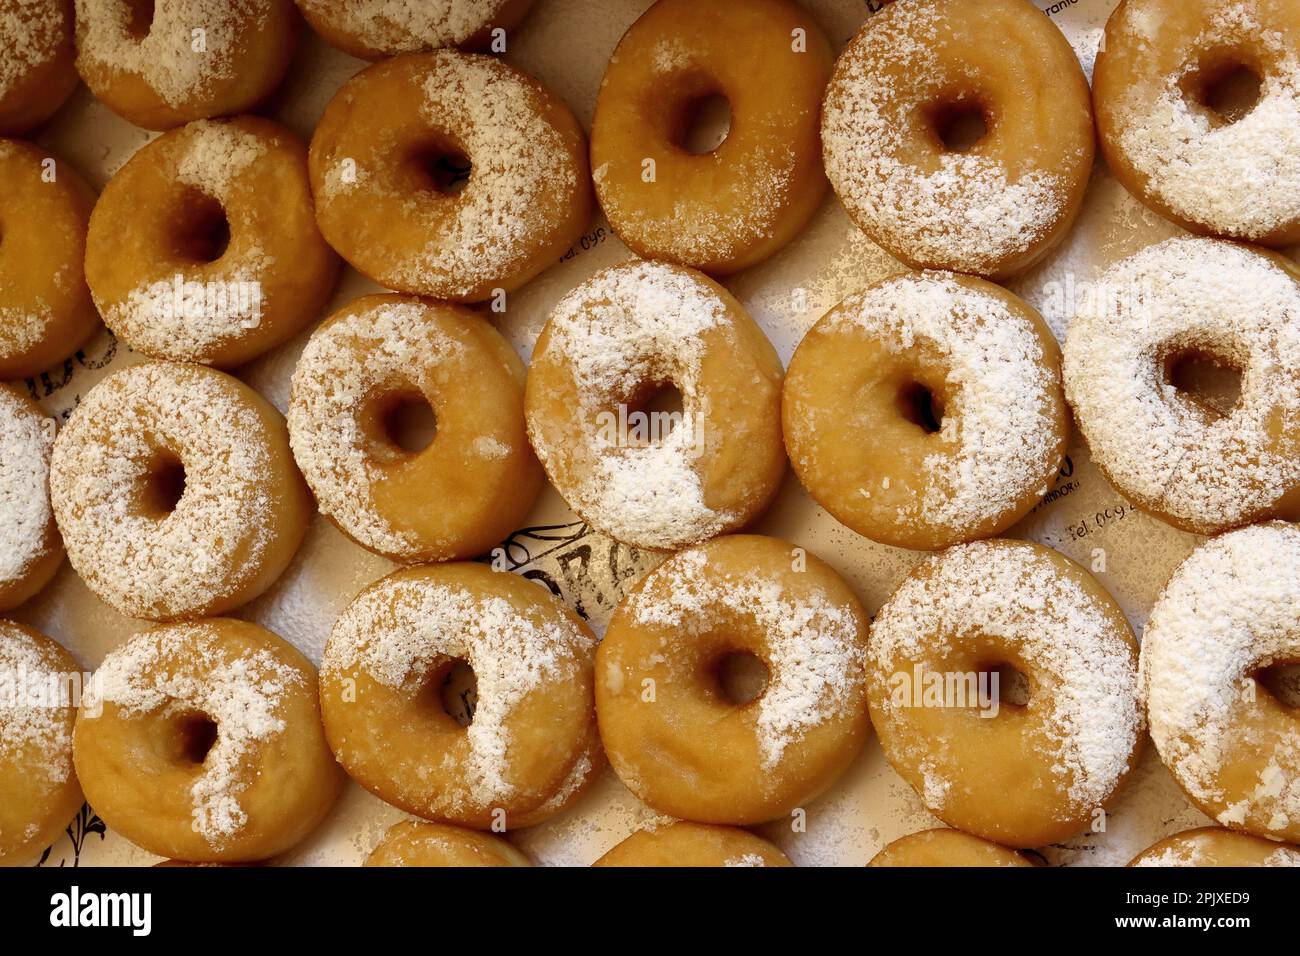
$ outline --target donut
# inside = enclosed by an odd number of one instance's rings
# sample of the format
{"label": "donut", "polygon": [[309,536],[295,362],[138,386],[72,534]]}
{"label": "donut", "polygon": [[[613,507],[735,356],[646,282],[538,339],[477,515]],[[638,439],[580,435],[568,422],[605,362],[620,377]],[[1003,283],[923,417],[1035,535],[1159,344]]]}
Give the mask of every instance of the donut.
{"label": "donut", "polygon": [[1238,530],[1200,545],[1176,571],[1153,606],[1142,644],[1142,676],[1151,734],[1161,758],[1192,803],[1223,826],[1276,840],[1300,843],[1300,713],[1278,697],[1269,681],[1269,668],[1300,663],[1300,637],[1295,624],[1300,601],[1300,528],[1276,522]]}
{"label": "donut", "polygon": [[200,120],[161,135],[137,152],[108,182],[90,220],[86,248],[86,279],[106,324],[132,349],[152,357],[230,367],[242,364],[291,337],[317,316],[332,292],[339,261],[317,230],[307,173],[305,144],[287,129],[259,117],[246,116],[228,120]]}
{"label": "donut", "polygon": [[[1066,394],[1098,467],[1132,504],[1188,532],[1210,535],[1269,518],[1300,519],[1300,338],[1295,331],[1300,318],[1300,270],[1279,255],[1210,239],[1182,237],[1151,246],[1111,267],[1099,281],[1108,294],[1088,297],[1072,323],[1064,347],[1063,371]],[[1224,402],[1183,386],[1178,371],[1194,359],[1240,374],[1240,397]]]}
{"label": "donut", "polygon": [[312,138],[309,161],[318,221],[326,240],[361,273],[390,289],[460,302],[477,302],[511,293],[557,261],[583,233],[591,214],[591,189],[582,128],[562,100],[528,75],[492,57],[442,51],[400,57],[373,65],[346,82],[330,102]]}
{"label": "donut", "polygon": [[332,807],[344,780],[327,747],[321,725],[314,668],[292,645],[256,624],[221,618],[158,627],[135,636],[108,654],[83,696],[73,739],[74,762],[88,800],[110,828],[153,854],[193,862],[261,861],[290,849],[312,831]]}
{"label": "donut", "polygon": [[51,579],[61,565],[64,553],[50,503],[49,482],[50,461],[57,423],[14,386],[0,384],[0,612],[18,606],[41,590]]}
{"label": "donut", "polygon": [[[411,563],[471,558],[486,552],[512,533],[527,515],[542,486],[543,474],[529,445],[523,418],[524,367],[510,345],[494,327],[463,307],[394,295],[377,295],[354,300],[315,331],[295,369],[288,421],[293,452],[323,512],[359,544],[394,560]],[[394,415],[414,401],[423,402],[433,411],[436,431],[432,442],[416,453],[398,445],[392,426]]]}
{"label": "donut", "polygon": [[1066,452],[1070,421],[1061,387],[1060,354],[1054,336],[1039,314],[1014,295],[982,279],[929,272],[888,279],[841,302],[815,325],[797,348],[787,373],[782,402],[785,442],[795,473],[814,498],[842,523],[868,538],[906,549],[933,550],[1003,532],[1030,511],[1050,488]]}
{"label": "donut", "polygon": [[293,0],[156,0],[147,4],[129,0],[76,0],[76,68],[91,93],[111,110],[137,126],[161,131],[193,120],[243,112],[263,101],[283,79],[295,47],[298,25]]}
{"label": "donut", "polygon": [[[862,748],[869,731],[864,667],[868,618],[851,590],[831,567],[800,548],[774,538],[740,535],[724,537],[676,554],[634,586],[614,614],[597,655],[596,698],[600,732],[612,768],[638,799],[661,813],[707,823],[748,825],[782,817],[814,800],[836,780]],[[766,678],[750,701],[740,703],[726,681],[730,668],[756,657]]]}
{"label": "donut", "polygon": [[497,31],[509,31],[523,21],[534,0],[418,0],[411,2],[384,0],[296,0],[304,19],[329,43],[353,56],[372,60],[452,46],[480,49],[488,47]]}
{"label": "donut", "polygon": [[404,821],[390,828],[382,841],[365,861],[364,867],[527,867],[532,865],[526,856],[503,839],[483,832],[426,822]]}
{"label": "donut", "polygon": [[1074,52],[1055,24],[1028,0],[898,0],[871,17],[837,60],[823,105],[822,126],[824,161],[830,182],[853,222],[888,253],[916,268],[945,269],[1004,280],[1028,270],[1061,242],[1079,211],[1094,159],[1094,132],[1088,83]]}
{"label": "donut", "polygon": [[592,865],[598,867],[788,867],[794,866],[782,851],[773,844],[743,829],[681,821],[636,832],[609,851]]}
{"label": "donut", "polygon": [[14,140],[0,140],[0,301],[0,381],[34,377],[76,351],[99,326],[99,318],[84,279],[83,264],[87,223],[95,202],[95,193],[76,171],[32,145]]}
{"label": "donut", "polygon": [[78,83],[73,39],[74,21],[72,0],[0,0],[0,135],[17,135],[25,133],[44,123],[61,107]]}
{"label": "donut", "polygon": [[948,825],[1012,848],[1036,847],[1071,837],[1097,823],[1135,764],[1146,732],[1138,694],[1138,646],[1119,606],[1085,570],[1051,549],[1032,543],[999,539],[954,547],[921,563],[890,597],[873,622],[869,641],[868,692],[871,719],[888,761],[920,797],[927,809]]}
{"label": "donut", "polygon": [[71,655],[52,639],[30,628],[0,619],[0,866],[28,863],[58,837],[84,803],[73,762],[73,730],[76,713],[75,691],[80,685],[81,669]]}
{"label": "donut", "polygon": [[[623,36],[608,65],[598,94],[591,138],[591,161],[597,196],[612,227],[627,246],[642,257],[670,260],[714,274],[729,274],[763,261],[792,240],[819,208],[827,187],[820,157],[819,108],[834,58],[828,40],[808,13],[791,0],[657,0]],[[720,145],[703,152],[693,147],[690,136],[706,104],[720,96],[731,107],[731,127]]]}
{"label": "donut", "polygon": [[892,842],[880,851],[866,866],[874,867],[1030,867],[1034,865],[1021,853],[957,830],[944,828],[928,830],[908,835]]}
{"label": "donut", "polygon": [[[354,780],[388,803],[429,820],[479,829],[511,829],[541,821],[534,812],[560,794],[566,799],[574,792],[572,772],[585,766],[589,776],[600,768],[590,760],[595,713],[592,688],[595,639],[582,621],[545,590],[529,580],[479,564],[455,563],[403,569],[368,587],[345,609],[331,632],[321,668],[320,694],[326,734],[337,760]],[[450,713],[444,701],[446,683],[465,666],[474,674],[467,726]]]}
{"label": "donut", "polygon": [[1219,828],[1207,827],[1183,832],[1160,841],[1143,851],[1129,863],[1129,867],[1300,867],[1300,848],[1282,846],[1272,841]]}
{"label": "donut", "polygon": [[1110,16],[1093,73],[1094,100],[1101,148],[1110,170],[1126,189],[1152,210],[1190,231],[1278,246],[1300,243],[1300,3],[1283,0],[1123,0]]}
{"label": "donut", "polygon": [[284,421],[273,407],[239,380],[202,366],[152,362],[122,369],[95,385],[55,439],[50,478],[53,510],[73,567],[95,595],[125,615],[156,621],[220,614],[246,603],[266,590],[289,564],[304,534],[311,513],[310,496],[294,466]]}
{"label": "donut", "polygon": [[[747,525],[764,511],[777,492],[785,470],[779,407],[783,369],[775,350],[735,298],[712,280],[685,268],[665,263],[631,262],[602,271],[566,296],[554,309],[534,349],[524,398],[529,437],[550,479],[569,506],[600,531],[637,549],[675,550]],[[682,410],[655,410],[651,401],[676,389]]]}

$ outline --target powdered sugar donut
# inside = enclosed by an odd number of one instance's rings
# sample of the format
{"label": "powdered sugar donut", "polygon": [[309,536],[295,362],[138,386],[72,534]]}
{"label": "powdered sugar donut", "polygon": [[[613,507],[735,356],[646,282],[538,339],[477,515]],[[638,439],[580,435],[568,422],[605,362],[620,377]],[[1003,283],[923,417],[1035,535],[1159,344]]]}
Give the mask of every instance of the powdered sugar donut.
{"label": "powdered sugar donut", "polygon": [[532,6],[532,0],[296,0],[303,16],[326,41],[354,56],[375,60],[385,57],[426,51],[451,46],[475,48],[488,46],[496,31],[509,31],[522,21]]}
{"label": "powdered sugar donut", "polygon": [[57,436],[51,463],[52,504],[72,565],[94,593],[122,613],[154,621],[223,613],[260,595],[285,569],[302,539],[310,513],[310,497],[293,463],[284,422],[278,412],[247,386],[232,377],[201,366],[155,363],[125,368],[93,387]]}
{"label": "powdered sugar donut", "polygon": [[365,867],[473,867],[532,866],[528,858],[504,839],[482,832],[438,824],[403,821],[390,828],[382,841],[365,861]]}
{"label": "powdered sugar donut", "polygon": [[637,831],[609,851],[592,865],[599,867],[789,867],[793,865],[782,851],[772,843],[743,829],[680,821],[666,825]]}
{"label": "powdered sugar donut", "polygon": [[1272,692],[1267,675],[1271,667],[1300,663],[1300,637],[1296,629],[1296,612],[1300,605],[1300,528],[1276,522],[1239,530],[1203,544],[1177,570],[1156,602],[1144,634],[1142,653],[1143,682],[1152,737],[1166,766],[1195,805],[1222,825],[1279,841],[1300,842],[1300,716]]}
{"label": "powdered sugar donut", "polygon": [[133,349],[151,356],[228,367],[238,365],[287,340],[317,315],[332,291],[339,261],[317,230],[306,166],[306,146],[287,129],[259,117],[246,116],[223,121],[201,120],[163,134],[136,153],[109,181],[90,219],[85,273],[98,308],[109,327]]}
{"label": "powdered sugar donut", "polygon": [[[783,367],[773,348],[740,304],[723,288],[695,271],[662,263],[633,262],[602,271],[558,303],[535,347],[527,381],[526,410],[530,440],[553,483],[570,506],[599,530],[635,547],[670,551],[746,525],[764,510],[777,491],[785,469],[778,408]],[[669,387],[680,392],[682,410],[653,410],[648,403]]]}
{"label": "powdered sugar donut", "polygon": [[894,841],[880,851],[867,865],[871,867],[1033,867],[1033,863],[1023,855],[1013,850],[954,829],[933,829],[906,836]]}
{"label": "powdered sugar donut", "polygon": [[825,164],[830,181],[853,221],[888,252],[914,267],[945,269],[1003,279],[1021,273],[1040,260],[1063,239],[1080,208],[1095,154],[1089,86],[1073,50],[1053,22],[1027,0],[898,0],[870,18],[839,58],[827,91],[822,120]]}
{"label": "powdered sugar donut", "polygon": [[[1097,465],[1132,503],[1185,530],[1208,535],[1266,518],[1300,518],[1300,271],[1282,256],[1210,239],[1178,238],[1147,248],[1107,270],[1099,284],[1105,294],[1089,297],[1071,325],[1064,349],[1065,390]],[[1192,358],[1240,372],[1240,398],[1224,405],[1180,387],[1176,375],[1180,364]]]}
{"label": "powdered sugar donut", "polygon": [[808,332],[791,361],[783,393],[784,436],[793,468],[809,492],[840,521],[869,538],[910,549],[934,549],[1003,532],[1027,513],[1047,492],[1065,454],[1070,421],[1061,388],[1059,349],[1047,324],[1029,305],[994,284],[964,276],[932,273],[891,278],[840,303]]}
{"label": "powdered sugar donut", "polygon": [[77,85],[78,77],[74,66],[75,52],[73,41],[74,16],[72,0],[0,0],[0,135],[17,135],[25,133],[42,124],[56,112]]}
{"label": "powdered sugar donut", "polygon": [[56,422],[15,387],[0,384],[0,612],[20,605],[46,585],[58,569],[63,559],[63,548],[50,503],[49,482],[50,458],[56,432]]}
{"label": "powdered sugar donut", "polygon": [[1097,822],[1135,764],[1144,738],[1144,722],[1138,696],[1138,646],[1122,611],[1089,573],[1053,550],[1027,542],[995,540],[951,548],[917,567],[888,600],[873,622],[869,644],[869,698],[871,717],[887,758],[935,815],[954,828],[1015,848],[1036,847],[1072,836]]}
{"label": "powdered sugar donut", "polygon": [[1128,864],[1132,867],[1241,867],[1245,866],[1288,867],[1300,867],[1300,848],[1280,846],[1275,842],[1223,829],[1207,827],[1183,832],[1160,841],[1142,852]]}
{"label": "powdered sugar donut", "polygon": [[319,225],[328,242],[364,275],[392,289],[456,301],[475,302],[513,291],[559,260],[586,227],[591,211],[591,189],[583,131],[564,102],[534,79],[493,57],[443,51],[401,57],[374,65],[349,80],[332,99],[311,140],[310,167]]}

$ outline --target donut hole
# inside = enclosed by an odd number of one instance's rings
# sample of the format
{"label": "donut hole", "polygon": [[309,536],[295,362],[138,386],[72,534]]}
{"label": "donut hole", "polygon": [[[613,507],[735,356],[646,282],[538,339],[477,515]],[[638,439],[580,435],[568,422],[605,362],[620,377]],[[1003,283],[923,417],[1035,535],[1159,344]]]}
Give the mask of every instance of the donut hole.
{"label": "donut hole", "polygon": [[987,137],[992,125],[987,109],[981,102],[968,98],[960,98],[949,101],[942,101],[930,108],[929,118],[936,140],[945,152],[962,153],[970,151]]}
{"label": "donut hole", "polygon": [[1300,710],[1300,662],[1274,664],[1260,669],[1253,675],[1258,685],[1285,707]]}
{"label": "donut hole", "polygon": [[753,702],[763,695],[770,680],[770,671],[766,663],[752,652],[741,650],[729,651],[717,660],[712,674],[717,683],[717,689],[722,698],[732,705],[743,706]]}
{"label": "donut hole", "polygon": [[901,416],[928,434],[933,434],[941,431],[944,414],[943,401],[928,387],[920,382],[910,381],[901,386],[897,395],[897,408]]}
{"label": "donut hole", "polygon": [[149,470],[144,485],[144,508],[146,512],[160,518],[171,514],[178,508],[186,488],[186,469],[179,458],[169,453],[162,453],[156,457]]}
{"label": "donut hole", "polygon": [[989,689],[990,697],[995,697],[1000,707],[1024,708],[1029,704],[1031,697],[1031,685],[1028,677],[1014,665],[1007,661],[989,663],[979,668],[979,681]]}
{"label": "donut hole", "polygon": [[382,418],[383,433],[389,443],[407,454],[417,454],[425,450],[433,441],[437,431],[436,415],[428,399],[420,392],[403,392],[389,397]]}
{"label": "donut hole", "polygon": [[715,152],[729,136],[733,119],[731,103],[725,95],[715,89],[689,96],[679,105],[673,126],[671,140],[676,147],[691,155],[705,155]]}
{"label": "donut hole", "polygon": [[209,263],[217,261],[225,254],[231,239],[230,224],[224,208],[218,200],[198,190],[188,188],[182,196],[173,223],[173,243],[177,257],[196,263]]}
{"label": "donut hole", "polygon": [[156,0],[127,0],[128,13],[127,26],[127,32],[133,39],[142,40],[148,36],[152,29],[155,16]]}
{"label": "donut hole", "polygon": [[1185,399],[1215,419],[1229,416],[1240,402],[1244,371],[1235,361],[1202,349],[1191,348],[1175,350],[1165,358],[1165,381]]}
{"label": "donut hole", "polygon": [[645,386],[624,403],[624,415],[619,422],[618,444],[624,447],[649,447],[663,444],[682,421],[685,413],[685,399],[679,388],[673,382],[655,382]]}
{"label": "donut hole", "polygon": [[174,757],[179,762],[198,765],[203,764],[218,739],[218,726],[213,719],[201,711],[190,711],[182,714],[173,720],[175,739]]}
{"label": "donut hole", "polygon": [[446,196],[453,196],[462,192],[467,186],[473,174],[473,163],[458,146],[444,140],[436,140],[418,145],[413,149],[408,161],[408,165],[418,184],[426,190]]}
{"label": "donut hole", "polygon": [[430,682],[430,691],[434,701],[435,711],[448,717],[461,727],[467,727],[472,723],[477,706],[477,681],[475,672],[469,662],[463,659],[453,659],[445,663],[436,670]]}
{"label": "donut hole", "polygon": [[1233,57],[1219,54],[1210,57],[1197,69],[1188,74],[1183,82],[1184,94],[1193,106],[1197,107],[1217,125],[1230,125],[1239,121],[1251,113],[1262,97],[1263,78],[1254,67]]}

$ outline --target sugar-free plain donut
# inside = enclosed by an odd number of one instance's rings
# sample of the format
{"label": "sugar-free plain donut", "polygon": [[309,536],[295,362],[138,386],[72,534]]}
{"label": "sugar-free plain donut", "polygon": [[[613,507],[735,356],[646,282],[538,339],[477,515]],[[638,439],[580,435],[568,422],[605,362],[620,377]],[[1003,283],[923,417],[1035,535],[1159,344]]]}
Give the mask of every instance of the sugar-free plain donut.
{"label": "sugar-free plain donut", "polygon": [[[1096,463],[1118,489],[1136,505],[1185,530],[1209,535],[1267,518],[1300,519],[1300,338],[1294,332],[1300,320],[1300,270],[1280,255],[1214,240],[1184,237],[1154,245],[1111,267],[1099,281],[1106,294],[1088,297],[1071,325],[1064,349],[1063,369],[1066,393]],[[1240,374],[1240,397],[1228,404],[1180,386],[1178,370],[1188,360],[1205,361]]]}
{"label": "sugar-free plain donut", "polygon": [[[288,422],[294,454],[323,512],[358,543],[395,560],[410,562],[471,558],[484,553],[512,533],[527,514],[542,486],[543,474],[528,443],[523,414],[524,367],[506,339],[479,316],[462,307],[394,295],[359,298],[334,315],[314,333],[295,370]],[[416,453],[397,445],[390,426],[393,414],[413,399],[425,402],[433,410],[436,431],[430,444]]]}
{"label": "sugar-free plain donut", "polygon": [[1127,865],[1133,867],[1300,867],[1300,848],[1284,846],[1272,841],[1223,829],[1208,827],[1183,832],[1160,841],[1143,851]]}
{"label": "sugar-free plain donut", "polygon": [[[855,595],[833,569],[802,549],[773,538],[741,535],[720,538],[677,554],[637,583],[617,609],[598,652],[596,696],[601,735],[612,767],[637,798],[661,813],[709,823],[745,825],[783,817],[822,794],[857,755],[868,734],[864,664],[867,618]],[[757,658],[767,677],[757,697],[741,705],[728,693],[724,677],[737,656]]]}
{"label": "sugar-free plain donut", "polygon": [[[534,349],[527,382],[526,411],[530,439],[551,480],[570,507],[598,529],[634,547],[671,551],[744,526],[763,512],[777,491],[785,469],[779,406],[783,369],[775,351],[745,310],[725,289],[698,273],[669,263],[633,262],[602,271],[563,299],[555,308]],[[681,394],[681,411],[652,409],[650,401],[670,388]]]}
{"label": "sugar-free plain donut", "polygon": [[499,31],[509,31],[523,21],[534,0],[420,0],[392,2],[388,0],[297,0],[298,6],[307,22],[329,43],[354,56],[375,60],[385,57],[426,51],[450,46],[480,48],[489,46]]}
{"label": "sugar-free plain donut", "polygon": [[311,140],[310,169],[320,227],[328,242],[364,275],[394,290],[471,303],[512,292],[559,260],[586,227],[592,208],[584,132],[563,101],[528,75],[492,57],[443,51],[401,57],[373,65],[348,81],[331,100]]}
{"label": "sugar-free plain donut", "polygon": [[404,821],[390,828],[381,842],[363,864],[367,867],[525,867],[532,865],[527,857],[502,838],[478,831],[438,824]]}
{"label": "sugar-free plain donut", "polygon": [[26,601],[46,585],[60,567],[64,552],[50,503],[49,484],[50,459],[56,432],[56,422],[14,386],[0,384],[0,611],[8,610]]}
{"label": "sugar-free plain donut", "polygon": [[109,108],[137,126],[162,130],[196,119],[243,112],[260,103],[278,85],[287,68],[295,46],[298,25],[293,0],[159,0],[146,4],[128,0],[76,0],[76,67],[90,91]]}
{"label": "sugar-free plain donut", "polygon": [[[1013,848],[1034,847],[1064,839],[1095,825],[1136,762],[1145,727],[1138,697],[1138,647],[1129,625],[1116,603],[1084,569],[1048,548],[1027,542],[994,540],[951,548],[918,566],[885,604],[872,625],[869,647],[869,697],[871,717],[888,760],[935,815],[951,826]],[[1028,700],[1009,691],[1018,672]]]}
{"label": "sugar-free plain donut", "polygon": [[1112,12],[1095,66],[1093,82],[1098,130],[1107,165],[1121,183],[1151,209],[1191,231],[1281,246],[1300,242],[1300,3],[1289,0],[1125,0]]}
{"label": "sugar-free plain donut", "polygon": [[[606,69],[596,106],[591,145],[593,175],[602,208],[624,244],[643,257],[672,260],[714,274],[732,273],[766,259],[798,234],[821,203],[827,185],[820,158],[819,108],[834,58],[829,43],[813,19],[792,0],[658,0],[625,34]],[[702,105],[714,97],[725,98],[732,113],[730,129],[724,141],[710,152],[695,152],[689,139]]]}
{"label": "sugar-free plain donut", "polygon": [[339,261],[317,230],[306,166],[306,147],[291,131],[260,117],[245,116],[229,120],[200,120],[162,135],[137,152],[108,182],[90,220],[86,254],[86,276],[96,304],[109,327],[134,350],[155,357],[227,367],[239,365],[286,340],[319,314],[333,287]]}
{"label": "sugar-free plain donut", "polygon": [[160,621],[219,614],[242,605],[265,591],[287,566],[302,539],[310,513],[310,496],[294,465],[283,417],[251,388],[225,374],[197,365],[152,363],[119,370],[93,387],[58,435],[51,462],[51,491],[55,516],[74,569],[101,599],[128,616]]}
{"label": "sugar-free plain donut", "polygon": [[72,0],[0,0],[0,135],[17,135],[25,133],[42,124],[56,112],[78,84],[73,37],[74,21]]}
{"label": "sugar-free plain donut", "polygon": [[107,655],[82,699],[74,736],[75,767],[91,803],[110,828],[152,853],[191,862],[231,862],[263,860],[290,849],[315,828],[333,804],[344,779],[327,748],[321,725],[314,668],[292,645],[257,625],[228,618],[159,627],[138,635]]}
{"label": "sugar-free plain donut", "polygon": [[[364,590],[336,621],[321,667],[320,694],[327,737],[338,760],[353,779],[385,801],[426,819],[481,829],[512,829],[539,821],[536,811],[564,794],[566,799],[582,788],[573,782],[574,768],[600,769],[592,760],[594,638],[581,620],[535,582],[480,564],[457,563],[401,570]],[[475,700],[466,726],[453,717],[442,701],[443,684],[465,665],[472,671]]]}
{"label": "sugar-free plain donut", "polygon": [[1166,766],[1195,805],[1222,825],[1276,840],[1300,841],[1300,715],[1275,695],[1268,680],[1269,668],[1300,663],[1300,637],[1295,624],[1300,601],[1300,528],[1276,522],[1239,530],[1201,545],[1176,571],[1155,604],[1144,635],[1142,653],[1143,682],[1152,737]]}
{"label": "sugar-free plain donut", "polygon": [[992,842],[952,829],[934,829],[908,835],[892,842],[881,850],[867,865],[871,867],[1030,867],[1034,865],[1022,854]]}
{"label": "sugar-free plain donut", "polygon": [[784,435],[793,469],[810,493],[840,521],[869,538],[909,549],[934,549],[1002,532],[1026,514],[1049,488],[1065,453],[1070,420],[1061,388],[1059,348],[1044,320],[1024,302],[994,284],[970,277],[933,273],[889,279],[840,303],[808,332],[791,361],[783,393]]}
{"label": "sugar-free plain donut", "polygon": [[781,850],[770,842],[742,829],[724,826],[713,826],[683,821],[638,831],[613,848],[592,865],[600,867],[789,867],[793,865]]}
{"label": "sugar-free plain donut", "polygon": [[1002,279],[1021,273],[1040,260],[1064,238],[1080,208],[1095,154],[1089,86],[1072,48],[1051,20],[1027,0],[989,0],[973,5],[960,0],[898,0],[869,19],[838,60],[827,91],[822,120],[825,164],[830,181],[853,221],[879,245],[913,267],[947,269]]}

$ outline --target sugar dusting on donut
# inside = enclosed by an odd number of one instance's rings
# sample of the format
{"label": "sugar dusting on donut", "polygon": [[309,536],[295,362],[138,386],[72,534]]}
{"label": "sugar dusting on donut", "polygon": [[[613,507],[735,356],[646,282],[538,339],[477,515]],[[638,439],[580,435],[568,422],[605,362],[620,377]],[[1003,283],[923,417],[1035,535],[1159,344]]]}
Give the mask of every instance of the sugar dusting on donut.
{"label": "sugar dusting on donut", "polygon": [[[5,621],[0,621],[0,688],[7,688],[9,692],[0,696],[0,765],[20,761],[25,770],[39,775],[41,786],[55,786],[65,783],[73,773],[72,748],[72,722],[67,707],[76,704],[71,699],[45,700],[38,704],[25,703],[25,691],[38,688],[44,693],[63,686],[62,679],[67,677],[49,654],[27,634]],[[34,826],[26,836],[35,836]],[[57,702],[62,706],[48,706]]]}
{"label": "sugar dusting on donut", "polygon": [[500,13],[506,0],[297,0],[305,14],[333,24],[369,48],[382,51],[387,55],[397,55],[462,44],[474,37]]}
{"label": "sugar dusting on donut", "polygon": [[[1215,865],[1215,833],[1192,833],[1169,839],[1167,845],[1155,852],[1145,852],[1131,864],[1135,867],[1198,867]],[[1281,846],[1268,854],[1259,865],[1267,867],[1300,867],[1300,850]]]}
{"label": "sugar dusting on donut", "polygon": [[18,581],[46,552],[45,537],[51,514],[48,486],[50,460],[55,434],[55,420],[31,414],[28,406],[7,389],[0,386],[0,588]]}
{"label": "sugar dusting on donut", "polygon": [[5,0],[0,6],[0,99],[14,90],[19,80],[53,58],[64,36],[65,18],[61,5],[47,0]]}
{"label": "sugar dusting on donut", "polygon": [[[26,351],[39,341],[54,318],[52,308],[43,300],[38,300],[21,308],[0,302],[0,355],[15,355]],[[0,162],[16,158],[23,162],[35,163],[15,142],[0,138]],[[56,280],[62,288],[65,280],[62,275],[56,275]]]}

